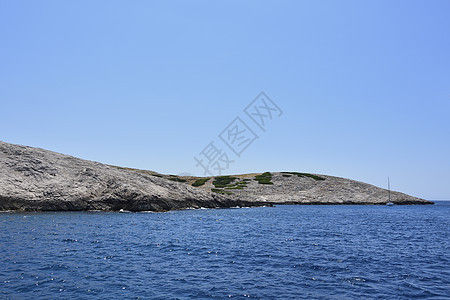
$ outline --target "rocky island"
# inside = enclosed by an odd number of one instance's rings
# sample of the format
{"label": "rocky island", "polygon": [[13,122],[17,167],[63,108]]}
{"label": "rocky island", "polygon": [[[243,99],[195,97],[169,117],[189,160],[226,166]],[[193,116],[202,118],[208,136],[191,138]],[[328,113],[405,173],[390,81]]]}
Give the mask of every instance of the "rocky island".
{"label": "rocky island", "polygon": [[[388,200],[388,191],[362,182],[331,176],[294,172],[270,172],[227,176],[201,177],[166,175],[151,171],[112,166],[82,159],[42,149],[0,142],[0,210],[23,211],[74,211],[91,210],[166,211],[174,209],[201,208],[223,208],[249,206],[269,206],[285,204],[385,204]],[[391,192],[391,201],[396,204],[433,204],[433,202],[397,192]]]}

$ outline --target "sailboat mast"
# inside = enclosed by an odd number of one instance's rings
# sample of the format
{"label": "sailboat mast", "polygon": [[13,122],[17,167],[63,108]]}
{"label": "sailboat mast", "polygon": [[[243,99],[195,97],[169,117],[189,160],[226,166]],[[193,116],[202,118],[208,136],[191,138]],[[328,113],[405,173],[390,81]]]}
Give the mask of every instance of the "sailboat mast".
{"label": "sailboat mast", "polygon": [[390,196],[390,180],[388,176],[388,201],[390,202],[391,197]]}

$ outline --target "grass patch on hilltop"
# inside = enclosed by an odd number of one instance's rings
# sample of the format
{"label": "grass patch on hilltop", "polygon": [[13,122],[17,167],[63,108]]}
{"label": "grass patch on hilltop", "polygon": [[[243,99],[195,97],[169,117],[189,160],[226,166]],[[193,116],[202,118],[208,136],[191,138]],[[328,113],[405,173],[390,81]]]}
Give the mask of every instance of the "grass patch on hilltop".
{"label": "grass patch on hilltop", "polygon": [[187,180],[171,175],[172,176],[167,178],[167,179],[172,181],[179,182],[186,182]]}
{"label": "grass patch on hilltop", "polygon": [[325,180],[325,178],[312,174],[307,173],[291,172],[282,172],[284,177],[285,175],[283,174],[286,174],[297,175],[299,177],[308,177],[318,181]]}
{"label": "grass patch on hilltop", "polygon": [[272,176],[273,175],[269,172],[266,172],[259,175],[256,175],[254,178],[254,180],[258,181],[259,184],[273,184],[272,180],[271,182]]}
{"label": "grass patch on hilltop", "polygon": [[192,186],[197,187],[204,185],[210,178],[202,178],[198,179],[193,183],[192,182]]}
{"label": "grass patch on hilltop", "polygon": [[235,185],[230,183],[237,179],[237,177],[227,176],[218,176],[220,177],[215,177],[213,184],[216,188],[221,188],[233,186]]}

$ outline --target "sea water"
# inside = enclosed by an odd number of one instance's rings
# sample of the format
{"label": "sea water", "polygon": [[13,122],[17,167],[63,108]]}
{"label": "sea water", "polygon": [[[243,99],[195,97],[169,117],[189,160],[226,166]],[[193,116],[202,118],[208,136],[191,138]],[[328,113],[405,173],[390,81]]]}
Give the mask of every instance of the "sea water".
{"label": "sea water", "polygon": [[409,299],[420,298],[450,299],[450,202],[439,202],[435,205],[417,206],[283,206],[261,208],[220,209],[175,211],[164,213],[56,212],[38,213],[0,213],[0,298],[13,299],[49,299],[53,298],[88,299],[229,299]]}

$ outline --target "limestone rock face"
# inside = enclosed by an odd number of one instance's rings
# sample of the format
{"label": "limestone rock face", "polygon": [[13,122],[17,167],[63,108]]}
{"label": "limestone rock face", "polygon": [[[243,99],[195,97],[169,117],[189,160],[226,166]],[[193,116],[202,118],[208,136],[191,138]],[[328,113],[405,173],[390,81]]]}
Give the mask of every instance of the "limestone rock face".
{"label": "limestone rock face", "polygon": [[[180,178],[147,171],[115,167],[41,149],[0,142],[0,210],[116,210],[145,211],[165,211],[173,209],[200,208],[223,208],[241,206],[255,206],[281,204],[383,204],[387,202],[387,190],[364,183],[342,178],[320,175],[323,180],[319,180],[306,176],[289,176],[284,173],[272,173],[272,184],[260,184],[255,179],[255,174],[239,175],[237,181],[246,179],[245,188],[233,189],[224,189],[220,194],[212,192],[214,179],[210,179],[204,186],[196,187],[189,185],[199,178],[190,177]],[[432,202],[393,191],[390,199],[397,204],[432,204]]]}
{"label": "limestone rock face", "polygon": [[176,182],[150,175],[112,167],[107,165],[41,149],[0,142],[0,210],[114,210],[147,211],[166,211],[172,209],[196,208],[203,207],[211,208],[220,207],[229,207],[250,204],[192,187],[184,183]]}

